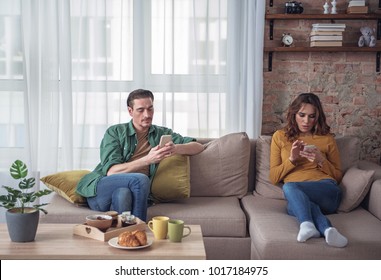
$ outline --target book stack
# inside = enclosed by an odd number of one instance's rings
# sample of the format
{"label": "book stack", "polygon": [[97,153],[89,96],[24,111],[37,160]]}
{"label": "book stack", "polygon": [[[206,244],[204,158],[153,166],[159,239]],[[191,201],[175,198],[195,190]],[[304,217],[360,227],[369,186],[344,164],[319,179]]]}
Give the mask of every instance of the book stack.
{"label": "book stack", "polygon": [[328,23],[322,24],[324,23],[318,23],[316,24],[312,24],[312,29],[310,35],[310,47],[317,47],[338,46],[342,46],[343,34],[345,30],[345,24]]}
{"label": "book stack", "polygon": [[368,13],[368,6],[366,6],[365,0],[350,0],[347,9],[347,14],[360,13]]}

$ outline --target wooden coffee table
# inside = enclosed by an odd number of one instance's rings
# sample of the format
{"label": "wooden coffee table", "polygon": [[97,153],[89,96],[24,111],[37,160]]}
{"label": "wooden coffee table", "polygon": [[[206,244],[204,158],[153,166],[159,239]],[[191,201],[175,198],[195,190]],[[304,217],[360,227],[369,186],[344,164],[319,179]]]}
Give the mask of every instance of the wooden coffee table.
{"label": "wooden coffee table", "polygon": [[[97,260],[95,259],[106,260],[133,259],[137,260],[146,259],[150,260],[157,259],[163,260],[170,259],[190,260],[191,259],[206,259],[205,249],[200,225],[190,225],[192,231],[191,235],[183,239],[181,243],[173,243],[168,240],[153,240],[152,245],[146,248],[135,250],[125,250],[112,247],[106,242],[76,235],[73,235],[73,230],[74,224],[39,224],[35,242],[19,243],[11,242],[8,232],[6,224],[0,224],[0,259],[4,260],[19,259],[35,259],[39,260],[43,259],[58,260]],[[148,238],[154,239],[151,232],[147,231]]]}

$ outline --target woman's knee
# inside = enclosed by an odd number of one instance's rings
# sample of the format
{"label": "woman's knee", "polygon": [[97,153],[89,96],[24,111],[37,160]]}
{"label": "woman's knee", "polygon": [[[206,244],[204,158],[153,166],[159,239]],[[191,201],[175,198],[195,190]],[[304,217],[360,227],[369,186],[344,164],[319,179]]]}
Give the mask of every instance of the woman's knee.
{"label": "woman's knee", "polygon": [[288,182],[289,183],[285,183],[282,188],[284,193],[286,197],[293,193],[296,189],[297,191],[297,185],[296,183]]}

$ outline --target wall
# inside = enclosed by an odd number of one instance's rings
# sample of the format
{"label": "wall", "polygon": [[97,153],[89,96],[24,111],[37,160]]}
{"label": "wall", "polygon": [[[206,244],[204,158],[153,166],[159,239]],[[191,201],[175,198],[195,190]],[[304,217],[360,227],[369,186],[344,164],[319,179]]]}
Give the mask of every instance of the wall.
{"label": "wall", "polygon": [[[272,72],[268,72],[268,53],[264,53],[264,89],[262,134],[270,134],[283,126],[287,107],[294,97],[302,92],[314,92],[320,97],[324,105],[329,124],[336,135],[353,135],[359,137],[361,141],[361,158],[380,163],[381,145],[381,74],[376,72],[376,53],[344,52],[323,53],[319,52],[297,52],[291,53],[283,52],[273,53]],[[276,20],[274,28],[274,40],[270,42],[268,32],[270,22],[266,20],[265,46],[280,45],[280,37],[286,31],[293,35],[296,46],[308,45],[308,36],[312,23],[330,21],[302,20]],[[360,35],[359,28],[364,25],[376,28],[377,20],[366,21],[341,20],[337,23],[346,23],[347,27],[342,40],[347,44],[357,46],[357,42]],[[302,1],[306,14],[315,13],[323,13],[323,5],[326,1]],[[283,13],[284,1],[274,0],[274,7],[270,8],[267,1],[267,13]],[[369,0],[369,12],[381,12],[378,8],[378,0]],[[348,1],[338,0],[338,13],[344,13]],[[379,39],[377,46],[381,43]]]}

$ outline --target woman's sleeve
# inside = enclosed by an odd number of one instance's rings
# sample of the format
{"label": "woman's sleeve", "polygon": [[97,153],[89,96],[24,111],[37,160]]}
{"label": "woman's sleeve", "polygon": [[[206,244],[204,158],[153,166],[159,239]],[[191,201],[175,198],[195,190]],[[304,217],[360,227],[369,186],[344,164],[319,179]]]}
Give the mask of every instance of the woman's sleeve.
{"label": "woman's sleeve", "polygon": [[295,168],[295,164],[294,166],[288,159],[284,161],[282,159],[282,146],[281,142],[279,138],[279,133],[275,132],[272,138],[270,153],[270,174],[269,178],[272,183],[276,184],[280,183],[283,179],[291,170]]}
{"label": "woman's sleeve", "polygon": [[328,145],[329,149],[326,155],[326,159],[323,163],[321,170],[327,174],[333,177],[339,184],[342,178],[341,163],[341,161],[340,156],[337,144],[333,136],[331,139]]}

